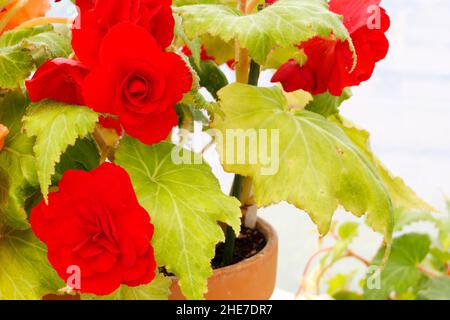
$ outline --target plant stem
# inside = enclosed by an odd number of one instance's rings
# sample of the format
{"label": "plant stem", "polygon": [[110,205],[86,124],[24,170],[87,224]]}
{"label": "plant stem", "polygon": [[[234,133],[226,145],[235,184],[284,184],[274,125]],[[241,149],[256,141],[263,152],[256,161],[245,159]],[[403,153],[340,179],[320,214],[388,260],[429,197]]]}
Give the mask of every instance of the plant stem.
{"label": "plant stem", "polygon": [[[226,237],[224,248],[224,253],[222,262],[222,266],[226,266],[231,264],[235,248],[235,244],[236,236],[234,231],[231,226],[227,226],[225,237]],[[231,190],[230,195],[240,199],[243,185],[244,181],[244,177],[240,175],[235,175]]]}
{"label": "plant stem", "polygon": [[244,48],[240,48],[239,40],[238,42],[236,39],[236,45],[238,53],[237,54],[236,59],[236,63],[235,67],[236,71],[236,82],[241,83],[248,83],[249,69],[250,60],[249,57],[248,50]]}
{"label": "plant stem", "polygon": [[253,60],[251,60],[250,67],[249,75],[248,79],[248,83],[249,85],[258,86],[258,84],[260,73],[260,65],[258,64]]}
{"label": "plant stem", "polygon": [[[248,51],[247,49],[241,47],[238,39],[235,40],[236,53],[235,57],[236,65],[235,63],[236,77],[236,82],[243,83],[248,84],[249,66],[250,61]],[[238,8],[245,16],[246,10],[247,0],[238,0]]]}
{"label": "plant stem", "polygon": [[67,18],[51,17],[39,17],[41,18],[36,18],[26,21],[17,27],[18,29],[23,28],[29,28],[41,25],[48,24],[56,23],[61,24],[68,24],[72,21],[71,20]]}
{"label": "plant stem", "polygon": [[[230,195],[235,197],[241,201],[241,205],[244,206],[248,204],[247,203],[251,193],[252,183],[251,178],[238,175],[235,175]],[[228,265],[232,262],[232,258],[234,253],[236,236],[232,228],[229,225],[226,230],[226,238],[225,243],[224,254],[222,262],[222,266]],[[260,67],[257,63],[252,60],[250,64],[250,71],[248,77],[248,83],[251,85],[257,86],[260,74]]]}
{"label": "plant stem", "polygon": [[258,5],[259,1],[260,0],[249,0],[246,5],[245,9],[245,13],[248,14],[252,13],[256,6]]}
{"label": "plant stem", "polygon": [[421,265],[418,265],[417,268],[420,272],[431,278],[441,277],[445,275],[441,273],[440,272],[428,269],[425,267]]}
{"label": "plant stem", "polygon": [[[241,83],[246,83],[257,86],[260,73],[260,66],[253,61],[250,64],[250,58],[247,49],[241,48],[238,40],[236,38],[236,82]],[[251,191],[251,179],[240,175],[236,174],[231,189],[230,195],[235,197],[241,201],[241,205],[245,206]],[[222,267],[231,264],[235,248],[236,235],[232,227],[228,226],[225,233],[225,241],[224,254],[222,262]],[[244,14],[246,14],[247,0],[238,0],[238,9]]]}

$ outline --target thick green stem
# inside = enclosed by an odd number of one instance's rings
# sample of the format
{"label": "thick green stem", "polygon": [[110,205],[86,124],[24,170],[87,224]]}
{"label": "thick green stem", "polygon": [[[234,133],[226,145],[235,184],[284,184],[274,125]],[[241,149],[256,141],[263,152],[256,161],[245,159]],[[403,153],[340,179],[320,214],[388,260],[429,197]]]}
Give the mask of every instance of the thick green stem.
{"label": "thick green stem", "polygon": [[248,85],[258,86],[258,83],[260,75],[260,65],[258,64],[253,60],[251,60],[250,66]]}
{"label": "thick green stem", "polygon": [[[224,254],[222,262],[222,266],[226,266],[232,264],[233,255],[235,250],[235,246],[236,236],[234,231],[232,227],[228,226],[226,230],[225,238],[226,237],[225,243]],[[240,175],[235,175],[235,176],[231,190],[230,195],[235,197],[241,201],[241,205],[245,206],[249,192],[243,192],[244,183],[245,179],[250,179],[244,177]],[[248,84],[252,85],[257,86],[258,84],[260,73],[260,67],[257,63],[252,60],[250,64],[250,69],[248,79]],[[245,195],[242,193],[246,193]]]}
{"label": "thick green stem", "polygon": [[[225,237],[226,237],[223,258],[222,262],[222,266],[226,266],[231,264],[234,252],[235,247],[235,243],[236,237],[235,232],[231,226],[227,226]],[[230,195],[240,200],[244,179],[244,177],[240,175],[235,175],[233,183],[231,189]]]}

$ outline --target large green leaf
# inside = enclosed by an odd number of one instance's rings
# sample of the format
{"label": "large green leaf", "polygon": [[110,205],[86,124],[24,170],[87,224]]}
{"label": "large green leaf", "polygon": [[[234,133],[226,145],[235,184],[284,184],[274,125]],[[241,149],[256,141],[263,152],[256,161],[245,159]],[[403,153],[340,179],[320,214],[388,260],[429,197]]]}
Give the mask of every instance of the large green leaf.
{"label": "large green leaf", "polygon": [[0,230],[0,300],[11,300],[15,299],[26,300],[40,300],[45,294],[54,293],[59,289],[65,287],[64,283],[59,277],[47,260],[47,251],[45,245],[36,238],[31,230],[23,231]]}
{"label": "large green leaf", "polygon": [[0,88],[12,89],[23,85],[23,81],[28,77],[34,68],[49,59],[57,57],[66,57],[71,53],[70,37],[68,33],[56,31],[52,25],[47,25],[26,29],[15,29],[4,33],[0,38]]}
{"label": "large green leaf", "polygon": [[172,283],[171,279],[160,274],[157,274],[155,278],[151,283],[147,285],[143,285],[135,287],[130,287],[126,285],[122,285],[118,290],[111,294],[106,296],[82,295],[82,299],[103,300],[167,300],[170,293],[170,287]]}
{"label": "large green leaf", "polygon": [[416,194],[411,188],[409,188],[401,178],[393,176],[381,162],[372,152],[369,139],[370,135],[368,132],[357,127],[349,121],[341,117],[336,117],[332,120],[337,123],[350,139],[374,166],[387,188],[392,199],[393,204],[395,208],[418,209],[428,211],[434,211],[436,210],[419,197]]}
{"label": "large green leaf", "polygon": [[[295,108],[289,109],[288,101],[278,88],[260,88],[239,84],[231,84],[219,93],[222,108],[226,115],[224,119],[217,118],[212,125],[222,133],[227,151],[231,151],[236,138],[226,133],[240,133],[241,138],[247,135],[261,135],[257,152],[250,152],[248,143],[236,154],[226,155],[224,150],[219,150],[224,168],[228,171],[252,177],[256,204],[260,207],[286,201],[307,212],[318,226],[320,234],[326,234],[330,227],[333,214],[339,204],[359,217],[367,212],[369,225],[375,230],[383,233],[389,241],[393,227],[391,202],[387,191],[372,165],[338,126],[328,121],[321,116],[311,112]],[[272,158],[271,164],[264,163],[264,154]],[[262,143],[265,134],[268,143]],[[267,170],[270,165],[276,170]],[[245,159],[236,158],[237,154]]]}
{"label": "large green leaf", "polygon": [[[217,181],[207,164],[180,164],[172,159],[172,154],[176,154],[179,150],[172,145],[164,142],[153,146],[147,146],[129,137],[125,137],[116,153],[116,162],[128,171],[140,203],[149,213],[155,226],[155,232],[152,243],[155,250],[156,259],[160,266],[165,266],[168,271],[173,273],[179,278],[182,291],[188,299],[201,299],[207,288],[207,279],[212,274],[211,261],[215,254],[215,247],[218,242],[224,241],[224,234],[218,222],[228,223],[238,233],[240,229],[240,204],[238,200],[223,194]],[[183,153],[193,159],[194,155],[187,151]]]}
{"label": "large green leaf", "polygon": [[0,122],[8,127],[9,133],[6,138],[4,147],[0,152],[0,180],[2,187],[3,198],[0,202],[0,225],[2,222],[18,229],[25,229],[29,227],[27,219],[27,214],[24,208],[26,199],[33,191],[33,187],[37,186],[38,182],[36,172],[36,164],[32,149],[34,140],[22,133],[22,118],[29,101],[19,92],[10,92],[5,96],[0,98]]}
{"label": "large green leaf", "polygon": [[[365,298],[373,300],[387,299],[392,294],[397,295],[405,293],[410,289],[414,289],[424,277],[417,267],[426,257],[430,249],[431,242],[429,236],[421,234],[411,233],[395,239],[392,244],[391,254],[387,263],[381,274],[381,284],[380,288],[374,288],[370,289],[366,286],[364,289]],[[384,255],[384,249],[381,249],[372,263],[378,267]]]}
{"label": "large green leaf", "polygon": [[188,5],[174,8],[175,12],[181,15],[183,19],[184,28],[188,37],[195,38],[207,35],[219,37],[228,42],[236,38],[239,40],[241,46],[248,49],[251,57],[264,66],[268,53],[277,46],[286,47],[299,44],[315,36],[328,36],[332,33],[339,39],[351,41],[347,30],[341,21],[341,17],[329,11],[327,0],[311,0],[307,1],[289,0],[281,0],[276,3],[257,13],[245,16],[237,10],[225,5],[209,4]]}
{"label": "large green leaf", "polygon": [[48,100],[43,101],[30,105],[24,118],[24,127],[28,136],[32,137],[36,136],[36,142],[33,148],[36,158],[37,168],[37,172],[42,193],[46,199],[49,186],[51,183],[51,178],[55,172],[55,165],[59,162],[61,155],[69,146],[74,145],[77,139],[86,137],[88,134],[94,131],[98,116],[95,112],[85,107],[64,104],[59,102]]}

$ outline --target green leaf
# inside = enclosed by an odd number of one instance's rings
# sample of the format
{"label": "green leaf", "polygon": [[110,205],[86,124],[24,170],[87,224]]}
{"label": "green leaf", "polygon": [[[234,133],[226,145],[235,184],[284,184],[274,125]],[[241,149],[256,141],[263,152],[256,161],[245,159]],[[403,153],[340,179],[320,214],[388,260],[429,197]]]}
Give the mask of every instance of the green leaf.
{"label": "green leaf", "polygon": [[446,216],[442,217],[438,217],[427,211],[410,209],[410,210],[402,208],[395,210],[395,231],[402,231],[405,227],[417,222],[429,222],[434,224],[438,231],[439,240],[444,251],[448,251],[450,248],[450,217]]}
{"label": "green leaf", "polygon": [[277,47],[270,52],[265,63],[265,67],[271,69],[278,69],[282,65],[290,60],[295,60],[299,65],[303,65],[307,62],[307,57],[303,50],[299,50],[298,46],[290,46],[288,47]]}
{"label": "green leaf", "polygon": [[418,292],[418,299],[427,300],[450,300],[450,277],[439,277],[430,280],[425,286],[425,288]]}
{"label": "green leaf", "polygon": [[224,241],[224,234],[218,222],[223,222],[233,227],[238,235],[240,228],[240,204],[237,199],[224,195],[221,190],[218,182],[207,164],[185,164],[179,163],[175,156],[181,151],[181,155],[199,161],[199,157],[186,150],[181,150],[171,144],[165,143],[149,146],[143,144],[129,137],[124,137],[116,154],[116,162],[128,171],[140,203],[149,213],[155,226],[155,232],[152,242],[158,264],[166,267],[167,271],[176,275],[180,281],[182,291],[188,299],[201,299],[207,288],[207,279],[212,274],[211,261],[215,254],[215,247],[218,242]]}
{"label": "green leaf", "polygon": [[49,186],[51,183],[51,178],[55,173],[55,165],[59,162],[61,154],[63,154],[69,146],[74,145],[77,139],[86,137],[88,134],[94,131],[98,116],[94,111],[85,107],[64,104],[59,102],[48,100],[43,101],[30,105],[24,118],[24,128],[28,136],[32,137],[36,136],[36,142],[33,148],[36,157],[37,165],[37,171],[42,193],[45,199],[47,197]]}
{"label": "green leaf", "polygon": [[358,232],[359,224],[355,222],[345,222],[340,225],[338,230],[338,234],[339,238],[336,242],[332,249],[324,255],[320,261],[320,267],[323,269],[329,269],[341,258],[346,254],[348,249],[352,242],[353,242],[354,238],[358,236]]}
{"label": "green leaf", "polygon": [[10,133],[6,136],[4,148],[0,152],[0,168],[1,170],[0,179],[2,187],[2,201],[0,201],[0,222],[8,225],[16,229],[25,229],[29,228],[29,224],[27,220],[27,213],[24,208],[27,197],[33,193],[35,188],[38,184],[36,172],[36,161],[34,157],[32,148],[35,141],[22,133],[22,119],[29,101],[19,92],[10,92],[5,96],[0,98],[0,122],[8,127]]}
{"label": "green leaf", "polygon": [[335,296],[338,293],[349,290],[354,277],[356,272],[352,272],[348,274],[339,273],[327,281],[328,288],[327,289],[327,294],[331,296]]}
{"label": "green leaf", "polygon": [[0,38],[0,88],[13,89],[22,86],[24,80],[28,78],[34,68],[49,59],[60,57],[66,57],[71,53],[70,35],[61,31],[56,31],[52,25],[45,25],[27,29],[14,29],[3,34]]}
{"label": "green leaf", "polygon": [[352,301],[359,300],[363,300],[363,299],[362,295],[356,292],[348,291],[339,291],[334,294],[333,297],[336,300],[347,300]]}
{"label": "green leaf", "polygon": [[342,117],[336,117],[332,120],[336,122],[350,139],[373,165],[387,188],[391,197],[395,209],[396,208],[416,209],[428,211],[436,211],[435,209],[419,197],[416,194],[411,188],[409,188],[401,178],[393,176],[381,162],[372,152],[370,145],[370,134],[366,131],[357,127],[349,121]]}
{"label": "green leaf", "polygon": [[450,251],[441,249],[436,247],[434,247],[430,249],[430,258],[429,260],[431,267],[440,272],[446,272],[446,269],[447,265],[450,261]]}
{"label": "green leaf", "polygon": [[353,240],[358,234],[358,232],[359,224],[355,222],[346,222],[341,224],[338,230],[338,234],[340,238],[340,239],[348,241],[349,240]]}
{"label": "green leaf", "polygon": [[306,110],[314,112],[322,115],[327,118],[331,115],[339,113],[339,107],[343,102],[347,100],[351,97],[352,93],[350,88],[345,88],[341,96],[337,97],[332,95],[328,93],[319,94],[314,96],[312,101],[305,107]]}
{"label": "green leaf", "polygon": [[[182,17],[177,14],[173,13],[173,16],[175,21],[174,34],[176,38],[175,39],[175,45],[180,45],[180,47],[183,43],[188,47],[191,52],[193,60],[195,64],[199,65],[201,60],[201,43],[199,39],[189,40],[185,33],[182,22]],[[181,44],[177,42],[180,42],[176,40],[181,40]]]}
{"label": "green leaf", "polygon": [[450,251],[450,217],[444,217],[446,218],[438,219],[437,221],[437,225],[436,223],[439,233],[439,239],[443,248],[443,250],[448,251]]}
{"label": "green leaf", "polygon": [[0,229],[0,300],[40,300],[45,294],[54,293],[59,289],[65,287],[64,283],[59,277],[47,260],[47,251],[45,245],[36,238],[31,230],[25,231],[16,231],[6,230],[3,234]]}
{"label": "green leaf", "polygon": [[70,169],[73,170],[79,170],[90,171],[94,169],[99,166],[100,160],[100,156],[98,148],[94,140],[88,137],[89,138],[79,139],[77,140],[74,146],[69,146],[65,153],[61,156],[61,160],[56,166],[56,174],[53,176],[54,180],[53,185],[57,184],[62,177],[65,171]]}
{"label": "green leaf", "polygon": [[209,4],[188,5],[174,8],[175,12],[182,16],[184,28],[188,37],[195,38],[208,35],[219,37],[227,43],[237,37],[241,46],[248,49],[251,57],[260,64],[264,66],[268,53],[277,46],[286,47],[299,44],[316,36],[326,37],[332,34],[342,40],[348,40],[353,48],[348,32],[342,22],[341,17],[329,11],[327,0],[311,0],[307,1],[289,0],[281,0],[259,12],[245,16],[236,9],[223,5]]}
{"label": "green leaf", "polygon": [[19,44],[24,40],[30,37],[32,37],[42,33],[53,31],[53,26],[49,24],[46,25],[38,26],[31,28],[24,28],[14,29],[6,32],[1,35],[0,40],[0,47],[10,47]]}
{"label": "green leaf", "polygon": [[228,80],[222,71],[218,67],[215,62],[211,61],[201,61],[198,67],[195,64],[191,56],[190,60],[193,67],[197,73],[200,78],[200,86],[206,88],[210,92],[212,96],[216,99],[218,98],[217,93],[218,91],[228,84]]}
{"label": "green leaf", "polygon": [[143,285],[135,287],[130,287],[126,285],[122,285],[118,290],[111,294],[106,296],[82,295],[82,300],[167,300],[170,293],[170,287],[172,283],[171,279],[160,274],[157,274],[155,278],[151,283],[147,285]]}
{"label": "green leaf", "polygon": [[394,210],[395,229],[396,233],[402,231],[405,227],[417,222],[431,222],[435,224],[437,220],[430,212],[421,210],[410,210],[402,208]]}
{"label": "green leaf", "polygon": [[[322,235],[326,234],[329,230],[334,211],[340,205],[357,216],[368,213],[368,223],[375,230],[384,234],[389,242],[393,227],[391,202],[386,189],[370,163],[344,133],[341,129],[321,116],[311,112],[299,109],[289,109],[288,101],[278,88],[260,88],[239,84],[231,84],[219,92],[222,108],[225,113],[225,119],[216,119],[213,124],[222,134],[227,151],[220,150],[222,163],[226,171],[252,177],[255,201],[259,207],[268,206],[282,201],[286,201],[309,213]],[[240,146],[239,159],[234,151],[226,155],[232,149],[236,141],[234,133],[244,138],[261,135],[260,141],[251,145],[260,145],[257,150],[250,151],[248,142],[245,146]],[[267,143],[262,143],[264,135],[268,136]],[[265,155],[272,160],[267,161]]]}
{"label": "green leaf", "polygon": [[52,25],[52,30],[46,32],[38,33],[24,40],[22,45],[32,50],[32,55],[35,62],[38,66],[48,60],[59,57],[67,57],[71,54],[72,50],[70,39],[70,35],[66,35],[66,32],[62,33],[59,31],[55,31]]}
{"label": "green leaf", "polygon": [[8,47],[4,48],[0,48],[0,88],[11,89],[19,87],[22,83],[29,75],[34,65],[29,50],[25,48],[19,47]]}
{"label": "green leaf", "polygon": [[235,58],[236,51],[235,48],[235,43],[232,41],[227,42],[223,41],[220,37],[215,37],[208,35],[204,35],[206,36],[201,37],[201,43],[206,51],[208,55],[214,57],[214,61],[219,65],[223,64]]}
{"label": "green leaf", "polygon": [[[410,289],[414,289],[424,277],[417,267],[425,258],[429,252],[431,242],[429,236],[421,234],[411,233],[394,239],[389,259],[384,269],[381,273],[381,289],[374,289],[364,288],[364,294],[366,299],[374,300],[387,299],[392,294],[398,295],[405,293]],[[372,263],[376,266],[380,265],[385,250],[381,249]]]}

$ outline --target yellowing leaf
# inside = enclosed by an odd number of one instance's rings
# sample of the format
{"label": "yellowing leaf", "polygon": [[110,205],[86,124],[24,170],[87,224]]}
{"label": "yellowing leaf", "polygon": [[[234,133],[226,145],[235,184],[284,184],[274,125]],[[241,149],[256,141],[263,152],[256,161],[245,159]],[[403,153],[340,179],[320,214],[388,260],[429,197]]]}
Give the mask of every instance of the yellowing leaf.
{"label": "yellowing leaf", "polygon": [[174,8],[174,11],[182,16],[184,28],[188,37],[193,38],[201,37],[208,34],[215,37],[219,37],[227,43],[237,38],[241,46],[248,49],[251,57],[260,64],[264,66],[268,53],[277,46],[286,47],[299,44],[315,36],[329,36],[332,32],[338,39],[348,40],[353,48],[348,32],[341,21],[341,17],[329,11],[327,0],[311,0],[307,1],[289,0],[281,0],[259,12],[250,15],[244,16],[236,9],[224,5],[212,4],[206,4],[188,5]]}
{"label": "yellowing leaf", "polygon": [[[213,124],[222,134],[227,150],[235,141],[235,137],[226,133],[232,130],[239,130],[243,132],[267,135],[267,143],[259,143],[257,152],[251,150],[248,144],[238,151],[246,157],[240,163],[237,154],[230,158],[224,150],[220,150],[223,166],[228,171],[252,178],[256,204],[260,207],[286,201],[307,212],[318,227],[321,234],[326,234],[329,230],[334,211],[340,205],[357,216],[367,213],[369,225],[375,230],[384,234],[388,242],[391,237],[393,225],[391,198],[375,169],[370,162],[337,125],[314,113],[299,109],[289,109],[287,99],[278,88],[260,88],[239,84],[232,84],[221,90],[219,94],[222,108],[225,114],[224,120],[217,118]],[[268,165],[264,155],[273,161]]]}
{"label": "yellowing leaf", "polygon": [[341,117],[336,117],[333,119],[342,129],[346,134],[359,149],[371,162],[376,169],[381,179],[382,179],[388,190],[395,208],[416,209],[434,212],[437,211],[431,206],[419,197],[416,194],[411,188],[409,188],[401,178],[393,176],[381,162],[372,152],[369,139],[370,135],[367,131],[358,128],[349,121]]}

